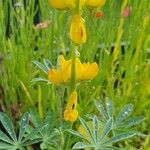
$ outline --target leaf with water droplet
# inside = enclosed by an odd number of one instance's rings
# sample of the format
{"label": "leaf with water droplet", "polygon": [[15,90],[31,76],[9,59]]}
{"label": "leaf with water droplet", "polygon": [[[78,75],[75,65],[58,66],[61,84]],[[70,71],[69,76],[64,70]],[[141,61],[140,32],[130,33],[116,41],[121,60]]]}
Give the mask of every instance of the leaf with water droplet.
{"label": "leaf with water droplet", "polygon": [[134,131],[128,131],[130,132],[121,133],[115,136],[110,138],[109,140],[102,144],[106,145],[118,142],[132,137],[138,134]]}
{"label": "leaf with water droplet", "polygon": [[138,117],[134,117],[127,119],[129,120],[126,120],[117,126],[117,127],[122,128],[128,128],[133,126],[136,125],[140,124],[144,119],[144,117],[142,116],[136,116]]}
{"label": "leaf with water droplet", "polygon": [[105,101],[107,113],[109,117],[109,118],[113,116],[113,106],[111,101],[107,96],[105,100]]}
{"label": "leaf with water droplet", "polygon": [[116,120],[116,123],[120,122],[124,120],[129,116],[130,116],[133,111],[133,107],[134,109],[133,104],[128,104],[124,106],[121,110]]}
{"label": "leaf with water droplet", "polygon": [[109,119],[108,118],[107,112],[105,110],[103,106],[100,102],[96,101],[94,101],[95,104],[98,110],[105,120]]}
{"label": "leaf with water droplet", "polygon": [[28,112],[24,113],[24,114],[21,119],[20,124],[19,136],[18,140],[21,141],[23,137],[27,126],[28,126],[29,122],[29,113]]}
{"label": "leaf with water droplet", "polygon": [[3,126],[7,132],[14,141],[17,141],[16,135],[14,129],[13,125],[9,117],[5,114],[4,113],[0,113],[0,120]]}

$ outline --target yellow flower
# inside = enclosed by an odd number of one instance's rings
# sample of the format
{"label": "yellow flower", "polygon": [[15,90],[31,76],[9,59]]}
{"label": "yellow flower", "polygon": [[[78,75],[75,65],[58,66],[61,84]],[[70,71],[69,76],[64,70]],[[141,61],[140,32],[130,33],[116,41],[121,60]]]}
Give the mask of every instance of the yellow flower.
{"label": "yellow flower", "polygon": [[86,4],[88,0],[80,0],[80,8],[84,8],[82,7],[86,6]]}
{"label": "yellow flower", "polygon": [[72,41],[76,44],[81,44],[86,42],[87,35],[86,30],[86,29],[83,18],[82,19],[81,15],[77,14],[73,16],[72,15],[70,26],[70,37]]}
{"label": "yellow flower", "polygon": [[48,73],[48,77],[49,81],[55,84],[61,83],[65,83],[66,82],[70,79],[71,73],[71,62],[70,60],[68,61],[65,60],[63,56],[62,54],[58,59],[59,65],[58,63],[59,67],[58,69],[50,69]]}
{"label": "yellow flower", "polygon": [[[48,79],[51,83],[56,84],[65,83],[70,81],[71,77],[71,60],[65,60],[62,54],[58,59],[58,68],[56,69],[50,69],[48,73]],[[98,67],[97,63],[94,63],[96,62],[90,64],[89,62],[85,63],[82,64],[78,58],[77,57],[75,61],[76,67],[76,71],[75,69],[76,76],[75,74],[76,78],[76,82],[77,80],[78,82],[84,80],[91,80],[95,78],[97,76],[98,72]]]}
{"label": "yellow flower", "polygon": [[88,0],[87,2],[87,6],[92,7],[101,7],[105,4],[106,0]]}
{"label": "yellow flower", "polygon": [[49,0],[49,2],[50,6],[57,9],[61,9],[74,8],[75,6],[75,2],[74,4],[75,0]]}
{"label": "yellow flower", "polygon": [[72,92],[72,93],[69,98],[64,112],[64,120],[67,121],[73,122],[76,121],[77,117],[78,119],[78,112],[76,108],[77,104],[77,92],[76,91]]}

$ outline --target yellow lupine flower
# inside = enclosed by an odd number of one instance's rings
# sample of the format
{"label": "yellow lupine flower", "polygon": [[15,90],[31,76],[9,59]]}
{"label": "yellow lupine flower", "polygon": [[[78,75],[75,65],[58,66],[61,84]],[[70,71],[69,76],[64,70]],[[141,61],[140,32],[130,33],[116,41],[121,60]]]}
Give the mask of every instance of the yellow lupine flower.
{"label": "yellow lupine flower", "polygon": [[101,7],[105,4],[106,0],[88,0],[87,2],[87,6],[92,7]]}
{"label": "yellow lupine flower", "polygon": [[81,15],[77,14],[75,15],[73,15],[71,19],[70,28],[70,37],[72,41],[76,44],[82,44],[86,42],[87,36],[86,29],[83,18],[82,19]]}
{"label": "yellow lupine flower", "polygon": [[65,60],[62,54],[58,59],[59,65],[58,63],[59,67],[58,69],[50,69],[48,73],[48,80],[53,83],[56,84],[60,83],[64,83],[68,81],[69,78],[70,80],[71,72],[71,62],[70,60],[68,61]]}
{"label": "yellow lupine flower", "polygon": [[77,105],[77,92],[76,91],[72,92],[72,93],[69,98],[64,112],[64,120],[67,121],[73,122],[76,121],[77,117],[78,119],[78,112],[76,107]]}
{"label": "yellow lupine flower", "polygon": [[88,0],[80,0],[80,8],[84,8],[82,7],[86,6]]}
{"label": "yellow lupine flower", "polygon": [[[60,66],[56,69],[50,69],[48,73],[48,80],[54,84],[57,84],[69,82],[69,81],[71,78],[71,59],[69,60],[65,60],[62,54],[58,59],[59,64],[57,65]],[[88,80],[92,80],[93,79],[97,76],[98,72],[98,67],[97,63],[94,63],[96,62],[90,64],[89,62],[85,63],[82,64],[78,58],[76,58],[76,71],[75,69],[76,77],[76,81]]]}
{"label": "yellow lupine flower", "polygon": [[75,6],[75,0],[49,0],[49,2],[50,6],[57,9],[61,9],[74,8]]}

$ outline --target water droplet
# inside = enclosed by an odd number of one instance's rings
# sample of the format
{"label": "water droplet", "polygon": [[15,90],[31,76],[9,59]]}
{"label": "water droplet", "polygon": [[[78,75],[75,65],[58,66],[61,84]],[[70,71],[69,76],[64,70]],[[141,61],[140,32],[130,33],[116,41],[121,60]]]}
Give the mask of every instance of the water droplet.
{"label": "water droplet", "polygon": [[107,103],[105,104],[108,106],[111,104]]}

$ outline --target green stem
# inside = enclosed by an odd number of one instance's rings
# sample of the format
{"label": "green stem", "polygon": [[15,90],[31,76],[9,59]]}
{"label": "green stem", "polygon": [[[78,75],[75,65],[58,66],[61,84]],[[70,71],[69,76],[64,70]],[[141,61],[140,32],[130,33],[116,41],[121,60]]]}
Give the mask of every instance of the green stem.
{"label": "green stem", "polygon": [[62,95],[61,91],[61,87],[58,87],[58,92],[57,101],[58,99],[57,104],[58,107],[57,111],[58,110],[59,121],[59,125],[61,128],[62,124],[62,102],[61,95]]}
{"label": "green stem", "polygon": [[72,56],[71,65],[71,76],[70,89],[70,93],[71,93],[75,90],[76,86],[76,70],[75,72],[76,68],[76,60],[75,53],[75,49],[74,47],[72,51],[72,54],[71,58]]}

